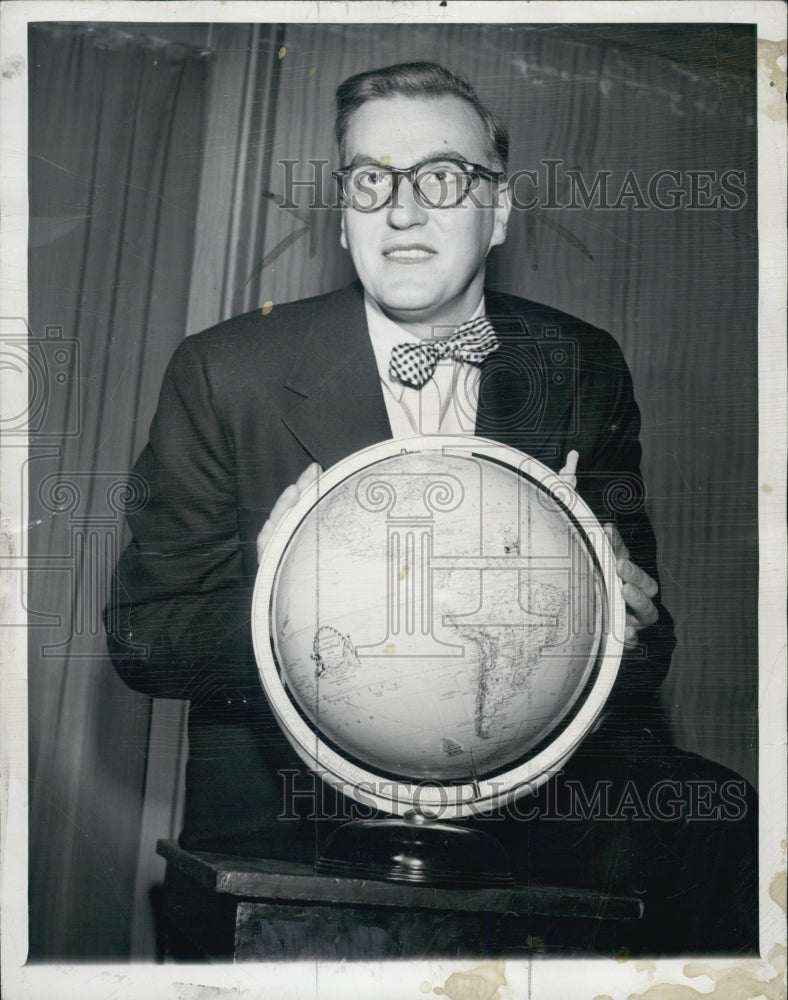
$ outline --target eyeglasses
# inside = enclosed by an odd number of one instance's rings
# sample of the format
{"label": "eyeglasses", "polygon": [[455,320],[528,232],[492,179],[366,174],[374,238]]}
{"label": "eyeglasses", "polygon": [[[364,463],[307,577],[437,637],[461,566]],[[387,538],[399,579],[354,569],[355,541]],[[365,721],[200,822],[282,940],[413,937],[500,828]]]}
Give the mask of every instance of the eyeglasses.
{"label": "eyeglasses", "polygon": [[477,177],[498,181],[504,176],[503,171],[495,171],[481,165],[451,158],[432,158],[407,168],[397,168],[374,163],[364,163],[339,169],[332,172],[337,179],[345,204],[360,212],[373,212],[391,204],[402,178],[407,177],[412,186],[416,199],[422,206],[432,208],[450,208],[459,205],[467,195]]}

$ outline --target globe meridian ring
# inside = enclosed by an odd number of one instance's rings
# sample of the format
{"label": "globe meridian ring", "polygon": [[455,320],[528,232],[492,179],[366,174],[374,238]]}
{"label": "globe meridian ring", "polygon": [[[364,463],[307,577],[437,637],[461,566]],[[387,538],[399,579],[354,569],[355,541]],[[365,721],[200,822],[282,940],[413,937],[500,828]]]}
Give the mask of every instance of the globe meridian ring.
{"label": "globe meridian ring", "polygon": [[[488,812],[539,787],[564,764],[595,725],[616,680],[622,654],[626,613],[615,571],[615,557],[599,522],[581,498],[547,466],[511,447],[480,438],[422,437],[384,442],[355,453],[327,470],[278,523],[259,566],[252,604],[253,642],[263,689],[279,725],[304,763],[332,787],[364,804],[401,817],[414,809],[444,818],[459,818]],[[521,619],[498,622],[489,593],[513,589]],[[564,573],[571,573],[567,609],[551,617],[541,593],[553,591]],[[416,548],[393,555],[392,538],[403,537],[403,523],[423,541],[420,573]],[[539,657],[531,655],[535,635],[561,619]],[[548,577],[532,585],[529,558],[536,565],[537,557],[545,567],[564,563],[572,569],[540,569]],[[456,675],[468,692],[453,696],[445,680]],[[532,662],[529,675],[517,682],[517,657]],[[377,549],[354,553],[367,536],[379,539]],[[465,613],[439,603],[454,600],[462,589]],[[538,553],[521,552],[523,537],[536,538]],[[488,613],[477,633],[464,623]],[[522,718],[536,704],[545,721]],[[434,717],[440,732],[433,742],[426,721]],[[507,737],[485,720],[485,707]],[[400,742],[385,734],[390,719]],[[510,674],[494,675],[503,660]],[[366,520],[352,521],[362,507]],[[346,525],[341,511],[353,508]],[[399,718],[386,707],[399,705]]]}

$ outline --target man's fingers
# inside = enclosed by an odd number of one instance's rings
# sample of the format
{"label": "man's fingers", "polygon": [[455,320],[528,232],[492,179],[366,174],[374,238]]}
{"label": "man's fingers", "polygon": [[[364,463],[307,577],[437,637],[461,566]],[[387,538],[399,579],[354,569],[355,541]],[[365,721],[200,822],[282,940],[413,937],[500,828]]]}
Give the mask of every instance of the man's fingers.
{"label": "man's fingers", "polygon": [[274,529],[274,525],[269,518],[265,523],[258,536],[256,545],[258,564],[261,560],[264,552],[273,534]]}
{"label": "man's fingers", "polygon": [[605,525],[605,530],[610,539],[617,557],[616,572],[622,584],[621,591],[627,608],[624,638],[625,647],[633,648],[638,645],[638,631],[658,622],[659,613],[652,599],[658,593],[658,585],[652,577],[631,561],[628,551],[614,525]]}
{"label": "man's fingers", "polygon": [[624,583],[622,590],[622,595],[628,608],[631,612],[635,620],[632,624],[640,628],[655,624],[658,619],[658,611],[651,599],[638,588],[630,583]]}
{"label": "man's fingers", "polygon": [[619,559],[616,566],[617,574],[623,583],[630,583],[644,593],[647,597],[652,598],[658,593],[659,587],[655,580],[648,574],[637,566],[629,559]]}
{"label": "man's fingers", "polygon": [[317,463],[313,463],[303,471],[294,484],[287,487],[278,498],[273,507],[257,538],[257,550],[258,564],[262,559],[263,554],[273,535],[275,528],[286,512],[296,504],[300,498],[317,480],[322,471],[321,466]]}
{"label": "man's fingers", "polygon": [[629,559],[629,552],[616,526],[612,523],[605,523],[603,528],[611,543],[617,560],[624,559]]}
{"label": "man's fingers", "polygon": [[298,500],[300,496],[300,492],[297,484],[291,484],[280,495],[270,513],[269,519],[274,525],[277,524],[285,512],[293,506]]}
{"label": "man's fingers", "polygon": [[295,483],[287,487],[278,498],[271,512],[269,519],[274,525],[278,523],[286,511],[295,505],[303,494],[318,478],[322,470],[318,463],[311,463],[298,478]]}
{"label": "man's fingers", "polygon": [[319,463],[312,463],[303,472],[296,481],[295,486],[299,492],[300,496],[307,488],[315,483],[322,471],[322,469]]}
{"label": "man's fingers", "polygon": [[628,616],[628,624],[636,630],[656,623],[658,619],[658,611],[652,600],[657,595],[659,588],[656,581],[630,559],[629,552],[614,524],[608,523],[603,526],[613,548],[616,559],[616,572],[622,583],[622,593],[628,608],[633,614]]}
{"label": "man's fingers", "polygon": [[638,644],[638,630],[633,624],[627,624],[625,628],[624,641],[625,646],[632,648],[636,648]]}

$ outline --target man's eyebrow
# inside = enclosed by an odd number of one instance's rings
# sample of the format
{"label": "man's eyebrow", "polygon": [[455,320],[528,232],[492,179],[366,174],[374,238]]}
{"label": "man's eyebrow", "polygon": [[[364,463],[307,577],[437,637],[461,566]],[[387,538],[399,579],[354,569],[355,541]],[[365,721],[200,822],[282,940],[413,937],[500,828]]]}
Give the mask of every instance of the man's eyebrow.
{"label": "man's eyebrow", "polygon": [[[455,150],[440,149],[426,154],[413,164],[414,166],[431,160],[442,159],[451,159],[460,160],[464,162],[470,162],[465,154]],[[370,154],[357,153],[353,158],[348,165],[353,166],[365,164],[373,164],[383,166],[389,166],[391,163],[391,157],[385,154],[381,157],[376,157]]]}

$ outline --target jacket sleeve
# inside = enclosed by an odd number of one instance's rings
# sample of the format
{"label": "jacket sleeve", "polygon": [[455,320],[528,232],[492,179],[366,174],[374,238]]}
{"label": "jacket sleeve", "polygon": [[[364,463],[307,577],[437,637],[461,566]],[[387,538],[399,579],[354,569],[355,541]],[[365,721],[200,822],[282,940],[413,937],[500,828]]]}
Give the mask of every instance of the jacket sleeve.
{"label": "jacket sleeve", "polygon": [[[613,522],[619,531],[633,562],[659,582],[655,536],[645,509],[645,489],[640,470],[641,448],[639,441],[640,413],[634,398],[631,376],[623,356],[615,341],[608,337],[603,348],[585,362],[580,374],[579,421],[582,426],[577,488],[602,523]],[[625,652],[613,702],[625,703],[631,694],[640,695],[655,691],[667,673],[675,643],[673,619],[662,603],[659,592],[655,600],[659,616],[657,623],[640,631],[638,649]]]}
{"label": "jacket sleeve", "polygon": [[191,699],[193,704],[221,704],[261,696],[249,629],[252,587],[242,566],[235,496],[235,451],[217,415],[208,374],[197,340],[188,337],[178,348],[166,372],[148,443],[133,470],[147,494],[146,502],[127,516],[133,538],[118,562],[105,615],[109,653],[121,677],[130,687],[151,695]]}

